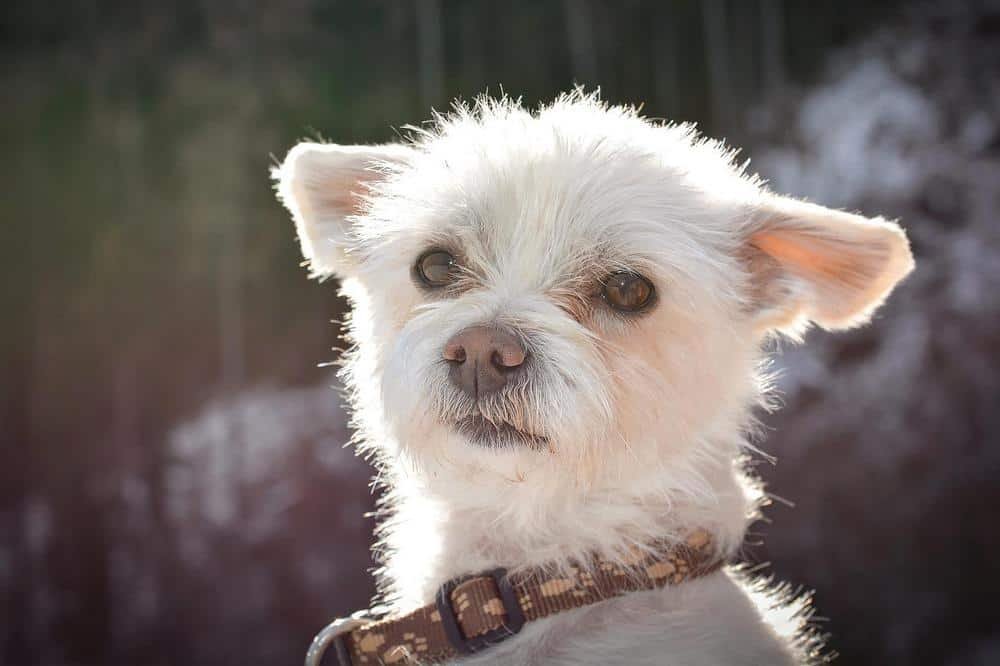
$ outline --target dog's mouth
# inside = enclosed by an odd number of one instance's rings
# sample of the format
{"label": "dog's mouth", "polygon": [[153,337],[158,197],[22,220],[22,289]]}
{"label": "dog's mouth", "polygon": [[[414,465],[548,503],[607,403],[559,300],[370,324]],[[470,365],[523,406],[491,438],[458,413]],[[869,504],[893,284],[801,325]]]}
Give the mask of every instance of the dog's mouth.
{"label": "dog's mouth", "polygon": [[506,443],[534,447],[543,447],[547,445],[548,441],[546,437],[525,431],[505,422],[488,420],[480,415],[473,415],[461,419],[455,422],[455,428],[474,443],[483,446],[500,446]]}

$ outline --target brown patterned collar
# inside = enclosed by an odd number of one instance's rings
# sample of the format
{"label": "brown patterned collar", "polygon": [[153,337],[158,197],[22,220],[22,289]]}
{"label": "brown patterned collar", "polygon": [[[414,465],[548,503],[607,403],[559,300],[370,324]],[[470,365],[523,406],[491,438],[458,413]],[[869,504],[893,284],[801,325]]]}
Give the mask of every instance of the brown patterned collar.
{"label": "brown patterned collar", "polygon": [[344,619],[336,620],[317,635],[306,657],[306,666],[319,666],[324,653],[332,646],[339,666],[351,666],[412,663],[434,664],[481,651],[518,633],[524,624],[560,612],[592,604],[634,591],[649,590],[680,583],[715,571],[723,564],[707,531],[697,530],[689,534],[683,542],[662,543],[647,551],[638,549],[625,559],[608,560],[598,556],[591,557],[586,565],[566,568],[540,567],[508,574],[503,568],[455,579],[441,586],[434,602],[403,615],[392,615],[376,618],[378,611],[362,611]]}

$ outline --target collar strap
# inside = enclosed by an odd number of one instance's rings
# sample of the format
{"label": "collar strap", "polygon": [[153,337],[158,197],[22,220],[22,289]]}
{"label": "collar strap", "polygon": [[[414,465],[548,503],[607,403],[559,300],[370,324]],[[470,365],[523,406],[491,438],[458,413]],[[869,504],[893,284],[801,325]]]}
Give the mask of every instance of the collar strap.
{"label": "collar strap", "polygon": [[419,662],[423,664],[438,663],[483,650],[518,633],[525,623],[635,591],[650,590],[681,583],[716,571],[723,563],[708,532],[699,530],[691,533],[680,543],[662,543],[647,551],[635,549],[627,557],[613,560],[592,556],[586,566],[573,566],[560,570],[542,567],[507,574],[503,568],[452,580],[441,586],[434,602],[406,614],[369,621],[356,620],[343,625],[330,625],[334,630],[317,650],[322,632],[310,652],[317,664],[327,646],[332,644],[340,666],[356,666]]}

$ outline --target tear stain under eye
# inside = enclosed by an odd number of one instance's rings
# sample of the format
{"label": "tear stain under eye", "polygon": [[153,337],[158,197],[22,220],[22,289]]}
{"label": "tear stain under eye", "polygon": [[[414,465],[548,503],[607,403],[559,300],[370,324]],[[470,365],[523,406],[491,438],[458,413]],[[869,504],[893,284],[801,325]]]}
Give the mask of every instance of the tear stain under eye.
{"label": "tear stain under eye", "polygon": [[[630,321],[640,317],[654,309],[659,301],[659,294],[654,283],[641,272],[631,269],[623,269],[610,272],[590,271],[561,286],[550,289],[546,292],[548,298],[577,322],[583,324],[593,319],[596,312],[601,309],[607,310],[609,314],[619,320]],[[649,286],[650,292],[646,301],[639,307],[633,310],[629,310],[616,307],[609,302],[605,292],[609,279],[619,273],[625,273],[641,279]]]}
{"label": "tear stain under eye", "polygon": [[548,291],[548,296],[561,310],[565,312],[577,322],[582,324],[590,318],[592,314],[600,291],[594,290],[583,293],[570,289],[560,288]]}

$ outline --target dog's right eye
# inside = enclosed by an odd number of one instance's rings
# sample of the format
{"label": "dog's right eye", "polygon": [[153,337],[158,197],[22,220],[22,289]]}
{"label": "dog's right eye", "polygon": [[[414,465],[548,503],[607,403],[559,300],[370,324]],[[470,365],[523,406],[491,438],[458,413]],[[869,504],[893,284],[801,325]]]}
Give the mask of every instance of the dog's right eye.
{"label": "dog's right eye", "polygon": [[443,250],[430,250],[419,257],[414,268],[418,277],[423,284],[431,288],[438,288],[446,286],[453,279],[456,265],[454,256]]}

